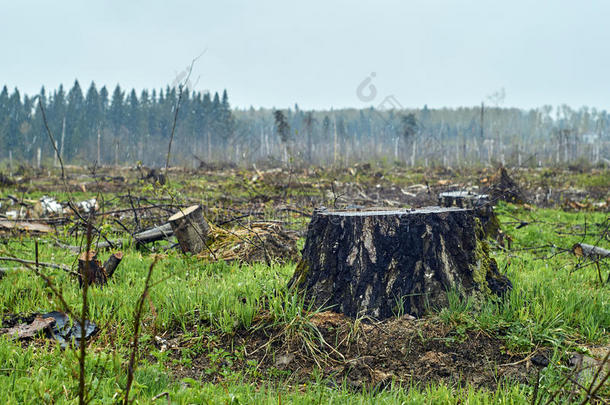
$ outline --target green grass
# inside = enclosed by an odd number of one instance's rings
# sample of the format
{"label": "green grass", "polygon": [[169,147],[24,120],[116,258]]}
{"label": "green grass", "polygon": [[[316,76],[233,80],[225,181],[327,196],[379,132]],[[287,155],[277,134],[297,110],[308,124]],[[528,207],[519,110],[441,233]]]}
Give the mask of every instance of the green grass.
{"label": "green grass", "polygon": [[[423,387],[389,387],[383,390],[355,391],[344,386],[335,386],[313,375],[310,384],[286,387],[280,379],[253,386],[248,369],[241,372],[227,370],[222,382],[215,384],[175,378],[170,372],[174,359],[156,349],[153,337],[169,331],[197,338],[203,336],[212,339],[260,326],[262,317],[266,325],[290,327],[290,333],[307,335],[309,312],[300,298],[285,287],[294,270],[294,264],[267,266],[218,263],[207,264],[171,251],[156,264],[153,278],[157,284],[152,288],[143,319],[141,358],[132,395],[139,403],[149,403],[155,395],[167,391],[173,403],[275,403],[325,403],[531,403],[532,385],[504,385],[493,391],[432,385]],[[500,336],[512,352],[527,353],[538,347],[547,347],[553,354],[553,363],[541,373],[541,394],[556,389],[565,370],[563,363],[567,353],[595,345],[607,345],[610,340],[610,284],[600,284],[595,266],[579,267],[581,261],[565,250],[577,242],[595,243],[608,249],[608,239],[599,239],[608,218],[607,214],[587,212],[571,213],[553,209],[527,209],[502,203],[498,208],[504,231],[513,238],[512,251],[493,250],[500,270],[505,271],[514,284],[514,290],[505,301],[492,301],[479,305],[452,298],[450,307],[439,312],[439,317],[457,330],[478,329]],[[94,403],[114,403],[125,387],[129,343],[133,330],[133,309],[144,287],[144,276],[154,257],[128,246],[118,271],[106,287],[90,289],[90,317],[102,328],[88,350],[89,383],[97,389]],[[54,342],[38,340],[34,344],[12,342],[0,335],[0,401],[4,403],[72,403],[76,401],[78,382],[77,352],[72,349],[61,350]],[[42,280],[26,269],[10,270],[0,282],[0,314],[43,312],[62,309],[61,304]],[[80,312],[80,291],[75,280],[61,270],[45,270],[72,308]],[[0,255],[33,259],[34,239],[25,237],[4,239],[0,245]],[[74,255],[56,247],[49,239],[41,238],[40,260],[73,265]],[[205,345],[196,346],[185,352],[181,361],[187,366],[194,355],[232,357],[240,353],[213,352]],[[76,244],[63,229],[62,240]],[[601,267],[605,279],[610,271],[607,263]],[[242,180],[235,179],[231,186],[237,188]],[[517,229],[522,220],[530,223]]]}

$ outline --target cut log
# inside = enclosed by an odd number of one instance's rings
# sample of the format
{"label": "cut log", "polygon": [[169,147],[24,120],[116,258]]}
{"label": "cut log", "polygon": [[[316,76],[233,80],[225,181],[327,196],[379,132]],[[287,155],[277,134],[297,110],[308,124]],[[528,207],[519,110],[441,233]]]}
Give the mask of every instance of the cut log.
{"label": "cut log", "polygon": [[167,238],[173,235],[171,224],[167,223],[166,224],[135,234],[134,237],[137,243],[148,243]]}
{"label": "cut log", "polygon": [[497,238],[500,228],[500,224],[498,219],[493,210],[493,205],[488,195],[485,194],[481,195],[467,191],[460,191],[444,192],[439,194],[438,202],[440,207],[456,207],[473,209],[477,218],[481,221],[482,226],[486,236],[493,238]]}
{"label": "cut log", "polygon": [[200,254],[206,247],[207,236],[210,230],[209,226],[203,216],[203,211],[200,205],[193,205],[171,216],[168,220],[183,252],[185,253]]}
{"label": "cut log", "polygon": [[50,233],[54,229],[47,225],[40,223],[21,221],[0,220],[0,230],[15,230],[33,233]]}
{"label": "cut log", "polygon": [[89,285],[94,284],[101,285],[105,285],[107,281],[107,275],[101,262],[97,258],[97,253],[91,250],[90,251],[84,252],[80,255],[78,260],[79,284],[81,288],[86,281]]}
{"label": "cut log", "polygon": [[610,251],[599,247],[587,244],[581,243],[573,244],[572,251],[576,256],[589,258],[593,260],[598,260],[602,258],[610,258]]}
{"label": "cut log", "polygon": [[[136,246],[168,238],[174,235],[170,224],[166,222],[166,224],[134,234],[133,237],[136,243]],[[101,242],[96,245],[96,249],[104,249],[124,246],[128,243],[129,239],[120,239],[112,241],[112,245],[108,242]],[[62,248],[68,249],[76,253],[80,252],[80,246],[68,245],[62,243],[56,240],[56,244]]]}
{"label": "cut log", "polygon": [[441,308],[448,306],[448,292],[453,290],[461,297],[480,299],[493,294],[502,295],[512,288],[510,281],[498,272],[495,260],[489,257],[488,248],[482,237],[483,232],[475,219],[473,210],[467,209],[430,207],[418,210],[361,211],[315,211],[309,226],[302,257],[289,284],[303,292],[307,301],[317,306],[326,307],[353,317],[365,315],[381,320],[402,313],[421,317],[431,308]]}

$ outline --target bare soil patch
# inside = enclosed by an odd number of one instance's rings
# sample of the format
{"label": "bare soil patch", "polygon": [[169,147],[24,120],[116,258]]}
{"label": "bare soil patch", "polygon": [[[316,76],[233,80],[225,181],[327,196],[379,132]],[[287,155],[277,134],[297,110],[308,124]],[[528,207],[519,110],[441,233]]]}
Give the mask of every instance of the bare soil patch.
{"label": "bare soil patch", "polygon": [[[174,366],[173,373],[178,378],[188,377],[205,381],[216,382],[224,379],[217,366],[237,371],[249,367],[254,380],[260,383],[271,380],[278,376],[285,376],[289,383],[300,384],[310,382],[316,373],[328,379],[334,385],[346,384],[353,389],[387,386],[391,383],[424,385],[438,382],[461,386],[469,384],[479,388],[495,389],[501,381],[527,382],[530,373],[535,373],[525,355],[512,354],[507,351],[501,339],[480,331],[468,331],[459,333],[436,318],[414,320],[409,316],[394,318],[381,322],[358,322],[332,312],[323,312],[313,316],[299,334],[289,329],[269,328],[257,328],[253,332],[239,331],[232,337],[227,337],[221,342],[207,342],[210,353],[221,348],[228,352],[238,352],[244,354],[235,361],[218,360],[208,353],[203,353],[194,358],[189,366]],[[175,355],[184,347],[178,343]],[[180,342],[181,338],[174,338],[175,342]]]}

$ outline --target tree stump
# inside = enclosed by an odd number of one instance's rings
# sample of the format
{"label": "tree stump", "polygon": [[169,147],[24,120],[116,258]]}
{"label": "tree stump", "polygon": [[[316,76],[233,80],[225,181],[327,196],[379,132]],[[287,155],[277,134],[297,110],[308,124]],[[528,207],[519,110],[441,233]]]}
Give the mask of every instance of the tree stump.
{"label": "tree stump", "polygon": [[495,201],[503,200],[507,202],[518,204],[523,204],[526,200],[525,196],[518,183],[509,176],[507,171],[504,167],[500,167],[496,173],[489,178],[483,180],[482,183],[488,187],[483,187],[483,191],[491,195],[491,198]]}
{"label": "tree stump", "polygon": [[108,259],[105,261],[103,266],[105,271],[108,278],[111,278],[121,261],[123,257],[123,253],[119,251],[114,253],[110,255]]}
{"label": "tree stump", "polygon": [[198,205],[193,205],[171,216],[168,220],[178,241],[183,253],[187,253],[198,254],[206,248],[207,237],[210,230],[209,226],[203,216],[202,208]]}
{"label": "tree stump", "polygon": [[482,232],[471,209],[429,207],[417,210],[360,211],[338,211],[316,210],[309,225],[302,257],[289,284],[304,292],[307,301],[317,306],[324,306],[353,317],[364,315],[382,319],[403,313],[421,317],[430,308],[440,308],[448,306],[448,291],[453,290],[461,297],[482,298],[493,293],[501,295],[512,287],[510,281],[498,272],[495,260],[489,257],[487,244],[481,239]]}
{"label": "tree stump", "polygon": [[91,250],[86,252],[82,252],[78,259],[79,285],[82,287],[86,280],[88,285],[94,284],[101,285],[105,285],[108,277],[102,264],[97,258],[97,252]]}
{"label": "tree stump", "polygon": [[448,207],[455,206],[461,208],[477,208],[483,206],[488,206],[490,203],[488,195],[480,195],[464,190],[459,191],[443,192],[439,194],[439,206],[444,207]]}
{"label": "tree stump", "polygon": [[96,251],[90,250],[90,251],[81,253],[78,260],[79,286],[83,286],[84,281],[87,280],[88,285],[95,284],[101,286],[105,285],[112,276],[119,265],[123,257],[123,253],[119,251],[112,254],[110,256],[103,265],[98,258]]}
{"label": "tree stump", "polygon": [[463,191],[453,191],[440,193],[438,198],[439,206],[444,207],[451,207],[455,206],[461,208],[468,208],[473,209],[476,216],[480,220],[487,237],[496,238],[500,229],[500,224],[498,219],[493,210],[493,205],[488,195],[485,194],[481,195],[462,190]]}

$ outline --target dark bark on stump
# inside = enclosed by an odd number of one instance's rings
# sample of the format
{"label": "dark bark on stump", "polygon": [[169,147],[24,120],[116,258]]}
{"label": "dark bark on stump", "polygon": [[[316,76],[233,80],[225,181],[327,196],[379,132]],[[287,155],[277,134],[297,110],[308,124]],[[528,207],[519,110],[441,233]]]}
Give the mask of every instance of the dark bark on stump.
{"label": "dark bark on stump", "polygon": [[367,315],[381,320],[403,312],[420,317],[431,307],[440,308],[448,305],[447,291],[454,290],[462,297],[470,296],[480,298],[493,292],[499,294],[511,288],[510,281],[498,273],[495,261],[489,258],[486,246],[477,236],[477,224],[472,210],[433,207],[419,210],[367,211],[316,211],[309,226],[302,258],[289,284],[305,292],[306,299],[317,306],[325,306],[349,316]]}
{"label": "dark bark on stump", "polygon": [[206,247],[207,236],[210,230],[209,226],[203,216],[202,208],[198,205],[194,205],[183,210],[171,216],[168,221],[170,224],[182,250],[185,253],[189,252],[193,254],[200,254]]}

